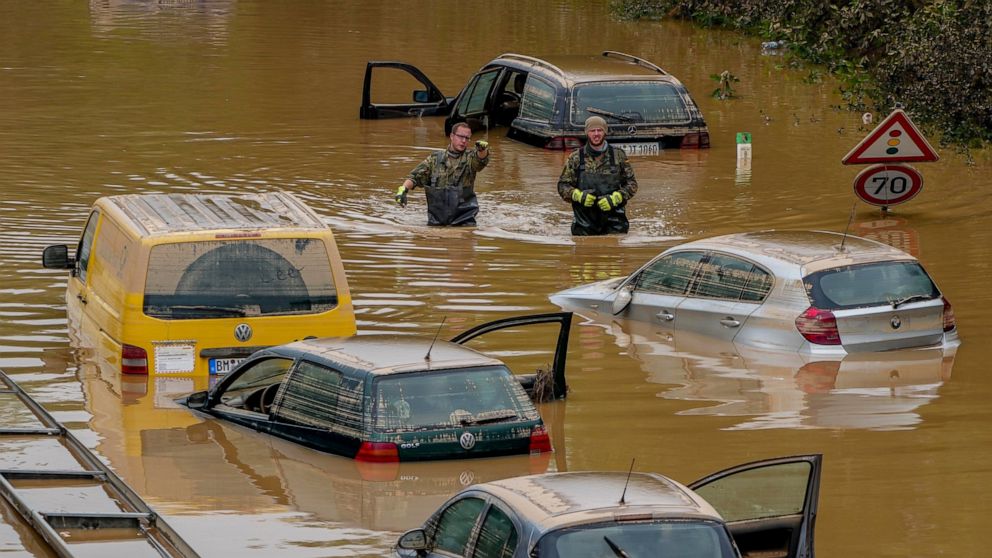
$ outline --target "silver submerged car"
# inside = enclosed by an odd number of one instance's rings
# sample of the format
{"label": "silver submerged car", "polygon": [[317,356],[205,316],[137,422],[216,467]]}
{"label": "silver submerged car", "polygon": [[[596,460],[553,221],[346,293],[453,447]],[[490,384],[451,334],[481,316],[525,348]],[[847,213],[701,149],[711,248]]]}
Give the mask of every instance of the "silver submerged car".
{"label": "silver submerged car", "polygon": [[405,532],[396,545],[400,557],[551,558],[656,558],[737,558],[742,555],[790,558],[812,558],[822,456],[815,454],[758,461],[719,472],[686,486],[662,475],[649,473],[597,472],[554,473],[513,478],[470,486],[452,497],[427,520],[424,527]]}
{"label": "silver submerged car", "polygon": [[550,296],[551,302],[588,317],[612,316],[654,324],[662,335],[686,331],[740,344],[821,356],[911,348],[957,346],[958,339],[952,307],[914,256],[882,243],[838,233],[815,231],[761,231],[726,235],[691,242],[668,249],[627,277],[615,278],[561,291]]}

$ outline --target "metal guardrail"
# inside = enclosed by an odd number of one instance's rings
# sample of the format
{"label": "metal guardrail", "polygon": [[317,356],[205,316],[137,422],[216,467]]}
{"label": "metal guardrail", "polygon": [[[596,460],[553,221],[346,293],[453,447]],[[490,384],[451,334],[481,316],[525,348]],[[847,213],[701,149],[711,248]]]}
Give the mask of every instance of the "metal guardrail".
{"label": "metal guardrail", "polygon": [[[79,543],[85,542],[85,554],[92,557],[102,544],[107,546],[106,556],[114,555],[120,543],[147,543],[158,555],[168,558],[198,558],[199,554],[106,465],[38,403],[19,387],[7,374],[0,370],[0,397],[13,395],[39,420],[40,427],[0,426],[0,449],[5,439],[13,437],[54,437],[80,465],[80,469],[0,469],[0,493],[19,513],[25,521],[60,557],[75,558],[74,546],[83,554]],[[45,505],[28,496],[31,490],[38,488],[54,489],[75,487],[87,482],[100,485],[110,501],[120,509],[116,512],[68,511],[52,509],[38,509]]]}

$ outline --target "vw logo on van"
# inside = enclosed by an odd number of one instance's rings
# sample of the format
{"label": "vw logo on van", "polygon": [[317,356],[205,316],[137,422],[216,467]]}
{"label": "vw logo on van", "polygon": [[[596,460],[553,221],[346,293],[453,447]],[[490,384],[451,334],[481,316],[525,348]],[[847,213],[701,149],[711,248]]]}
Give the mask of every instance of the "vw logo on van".
{"label": "vw logo on van", "polygon": [[464,432],[459,439],[460,444],[464,449],[469,450],[473,448],[476,442],[475,436],[470,432]]}
{"label": "vw logo on van", "polygon": [[898,315],[891,317],[890,324],[892,328],[893,329],[899,329],[901,326],[901,320]]}
{"label": "vw logo on van", "polygon": [[241,324],[237,325],[234,331],[234,335],[237,340],[242,342],[246,342],[252,337],[253,333],[252,329],[246,322]]}

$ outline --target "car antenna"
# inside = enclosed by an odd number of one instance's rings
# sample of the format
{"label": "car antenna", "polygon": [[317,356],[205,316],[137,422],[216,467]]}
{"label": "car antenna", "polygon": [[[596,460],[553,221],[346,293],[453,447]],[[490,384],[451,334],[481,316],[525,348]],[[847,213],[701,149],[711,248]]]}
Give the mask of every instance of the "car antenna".
{"label": "car antenna", "polygon": [[425,361],[430,362],[430,356],[432,349],[443,326],[446,316],[444,316],[441,321],[430,346],[425,356]]}
{"label": "car antenna", "polygon": [[625,496],[631,474],[634,466],[635,458],[632,458],[631,465],[627,476],[622,494],[619,503],[621,505],[625,505]]}
{"label": "car antenna", "polygon": [[845,248],[845,244],[851,224],[855,215],[855,211],[857,202],[853,202],[848,222],[843,234],[842,241],[839,247],[838,251],[844,252]]}

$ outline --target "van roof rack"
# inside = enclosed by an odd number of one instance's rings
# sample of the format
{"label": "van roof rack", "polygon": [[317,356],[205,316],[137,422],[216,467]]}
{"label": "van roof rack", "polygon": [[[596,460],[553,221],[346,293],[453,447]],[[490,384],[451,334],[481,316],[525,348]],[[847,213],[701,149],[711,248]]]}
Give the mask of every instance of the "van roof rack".
{"label": "van roof rack", "polygon": [[544,67],[554,72],[563,77],[566,75],[563,70],[553,64],[535,57],[513,53],[503,53],[498,58],[510,59],[525,62],[531,63],[535,65]]}
{"label": "van roof rack", "polygon": [[[14,395],[37,419],[23,426],[7,425],[0,427],[0,449],[13,437],[13,444],[22,444],[25,437],[51,440],[64,448],[68,461],[75,460],[79,466],[66,468],[20,466],[0,469],[0,494],[20,515],[25,522],[62,558],[100,555],[100,547],[105,546],[104,556],[112,555],[117,543],[122,540],[122,531],[133,533],[127,540],[143,541],[164,558],[198,558],[199,554],[106,465],[45,409],[0,370],[0,395]],[[73,502],[79,505],[60,506],[44,498],[25,498],[34,489],[56,489],[74,486],[78,487],[81,482],[102,486],[106,498],[120,511],[92,511],[106,508],[106,501],[97,496]],[[73,544],[72,535],[86,531],[87,544]],[[43,461],[48,461],[50,456],[46,451]],[[52,461],[61,463],[61,458]]]}
{"label": "van roof rack", "polygon": [[642,58],[622,52],[608,50],[601,53],[605,57],[613,57],[631,62],[635,64],[652,70],[664,75],[669,75],[666,71],[660,67]]}

